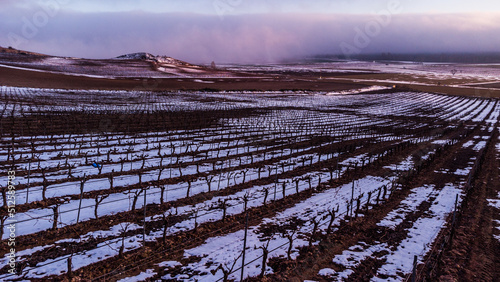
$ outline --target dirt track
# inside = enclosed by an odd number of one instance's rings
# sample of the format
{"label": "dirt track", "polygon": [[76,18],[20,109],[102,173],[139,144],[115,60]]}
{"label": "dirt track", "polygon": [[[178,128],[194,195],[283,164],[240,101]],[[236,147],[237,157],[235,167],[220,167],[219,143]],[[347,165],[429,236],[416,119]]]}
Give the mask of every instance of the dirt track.
{"label": "dirt track", "polygon": [[121,79],[113,79],[95,78],[80,76],[75,76],[60,74],[37,72],[0,67],[0,85],[22,87],[45,88],[68,89],[88,89],[111,90],[146,90],[151,91],[174,90],[206,90],[210,91],[225,90],[255,90],[259,91],[296,90],[327,91],[336,91],[361,88],[367,85],[347,81],[343,82],[313,79],[309,80],[298,78],[287,78],[267,79],[249,77],[247,78],[230,78],[202,79],[205,81],[213,81],[213,83],[204,83],[196,82],[194,78],[169,78],[147,79],[135,79],[131,78]]}
{"label": "dirt track", "polygon": [[490,146],[490,150],[486,153],[486,157],[484,167],[477,180],[470,199],[470,204],[465,209],[457,227],[457,231],[453,240],[452,245],[443,255],[443,262],[439,266],[440,271],[436,275],[435,279],[441,281],[497,281],[500,276],[500,242],[493,237],[494,228],[495,229],[493,221],[499,219],[498,211],[489,205],[487,199],[496,197],[500,189],[499,174],[500,176],[499,164],[499,160],[495,151],[495,146]]}

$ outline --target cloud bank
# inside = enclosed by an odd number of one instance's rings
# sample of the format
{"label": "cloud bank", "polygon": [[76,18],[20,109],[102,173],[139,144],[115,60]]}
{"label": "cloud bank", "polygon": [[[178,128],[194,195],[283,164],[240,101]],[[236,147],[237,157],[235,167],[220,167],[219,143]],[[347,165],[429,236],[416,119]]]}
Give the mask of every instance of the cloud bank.
{"label": "cloud bank", "polygon": [[284,59],[299,58],[321,54],[359,53],[363,54],[389,52],[393,53],[488,52],[500,52],[500,13],[450,14],[400,14],[396,12],[378,17],[374,15],[320,14],[263,14],[241,15],[206,15],[186,13],[152,13],[137,11],[106,13],[85,13],[72,11],[42,10],[13,10],[5,9],[0,12],[0,21],[2,28],[0,35],[0,45],[7,46],[55,55],[94,58],[111,58],[122,54],[141,51],[170,56],[195,63],[206,63],[213,60],[222,63],[252,63],[277,62]]}

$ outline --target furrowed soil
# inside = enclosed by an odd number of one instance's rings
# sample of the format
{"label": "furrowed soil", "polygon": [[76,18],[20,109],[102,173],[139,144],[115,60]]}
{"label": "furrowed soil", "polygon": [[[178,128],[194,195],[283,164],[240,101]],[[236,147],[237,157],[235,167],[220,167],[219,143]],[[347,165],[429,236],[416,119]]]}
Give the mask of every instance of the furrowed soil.
{"label": "furrowed soil", "polygon": [[148,90],[152,91],[173,90],[199,90],[216,91],[229,90],[268,91],[293,90],[328,91],[337,91],[362,88],[367,86],[366,84],[349,81],[342,82],[323,80],[308,80],[300,77],[286,78],[282,77],[271,80],[254,77],[232,78],[221,78],[213,79],[203,78],[203,80],[214,82],[209,84],[197,82],[195,78],[183,78],[179,81],[180,78],[168,78],[146,79],[122,78],[113,79],[97,78],[42,72],[38,72],[0,67],[0,85],[23,87],[64,89],[74,89],[123,90]]}
{"label": "furrowed soil", "polygon": [[[500,162],[493,142],[486,154],[485,162],[471,193],[469,203],[466,207],[457,226],[455,236],[449,249],[443,255],[442,263],[438,265],[438,273],[430,280],[439,281],[499,281],[500,275],[500,242],[492,236],[495,229],[494,220],[500,219],[497,209],[489,205],[487,199],[495,199],[500,191],[500,183],[499,179],[500,171]],[[498,140],[497,137],[492,140]]]}

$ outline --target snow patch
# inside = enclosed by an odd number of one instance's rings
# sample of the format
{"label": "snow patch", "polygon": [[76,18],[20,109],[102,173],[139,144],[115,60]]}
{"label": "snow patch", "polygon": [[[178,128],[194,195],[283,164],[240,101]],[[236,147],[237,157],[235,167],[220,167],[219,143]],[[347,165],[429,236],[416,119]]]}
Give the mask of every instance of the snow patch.
{"label": "snow patch", "polygon": [[150,278],[156,275],[158,273],[154,272],[154,269],[147,269],[146,271],[141,273],[138,275],[132,277],[128,277],[123,279],[118,280],[118,282],[135,282],[144,281],[148,278]]}

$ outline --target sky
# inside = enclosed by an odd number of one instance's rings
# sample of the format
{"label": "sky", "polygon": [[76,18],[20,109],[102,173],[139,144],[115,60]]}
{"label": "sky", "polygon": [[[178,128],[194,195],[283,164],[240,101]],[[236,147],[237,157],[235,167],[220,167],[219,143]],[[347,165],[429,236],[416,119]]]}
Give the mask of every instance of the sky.
{"label": "sky", "polygon": [[261,63],[303,58],[322,54],[336,54],[348,56],[360,54],[395,53],[413,53],[500,52],[500,0],[461,1],[441,0],[271,0],[58,0],[0,0],[0,46],[11,46],[19,49],[61,56],[92,58],[109,58],[132,52],[147,52],[157,55],[164,55],[195,63]]}

